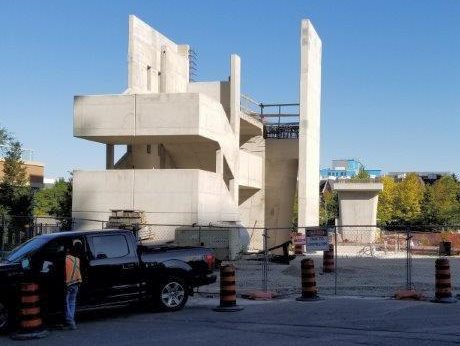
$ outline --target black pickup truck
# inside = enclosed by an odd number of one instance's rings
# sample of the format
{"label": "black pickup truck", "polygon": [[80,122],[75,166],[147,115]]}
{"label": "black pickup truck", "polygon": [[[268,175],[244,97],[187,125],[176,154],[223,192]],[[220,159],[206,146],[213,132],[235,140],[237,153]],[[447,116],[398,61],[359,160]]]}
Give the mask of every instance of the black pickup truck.
{"label": "black pickup truck", "polygon": [[87,231],[64,232],[38,236],[26,242],[11,252],[0,264],[0,330],[5,329],[8,323],[13,323],[18,299],[18,287],[21,282],[33,280],[40,284],[42,306],[47,316],[62,313],[64,297],[64,260],[66,250],[76,241],[82,241],[84,252],[80,259],[83,282],[80,288],[78,303],[78,311],[121,306],[140,301],[146,301],[163,310],[174,311],[182,309],[186,303],[189,295],[193,294],[193,288],[215,282],[217,277],[213,273],[215,257],[209,249],[196,247],[158,246],[150,246],[140,245],[132,232],[123,230],[97,230]]}

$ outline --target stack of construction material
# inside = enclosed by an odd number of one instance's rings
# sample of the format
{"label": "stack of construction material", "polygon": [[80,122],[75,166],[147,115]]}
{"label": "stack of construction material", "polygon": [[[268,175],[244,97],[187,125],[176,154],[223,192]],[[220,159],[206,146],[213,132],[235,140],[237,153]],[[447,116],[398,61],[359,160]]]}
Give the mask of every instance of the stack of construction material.
{"label": "stack of construction material", "polygon": [[142,227],[141,225],[145,224],[145,218],[144,211],[136,210],[111,210],[111,215],[107,224],[107,228],[126,229],[134,231],[138,231]]}

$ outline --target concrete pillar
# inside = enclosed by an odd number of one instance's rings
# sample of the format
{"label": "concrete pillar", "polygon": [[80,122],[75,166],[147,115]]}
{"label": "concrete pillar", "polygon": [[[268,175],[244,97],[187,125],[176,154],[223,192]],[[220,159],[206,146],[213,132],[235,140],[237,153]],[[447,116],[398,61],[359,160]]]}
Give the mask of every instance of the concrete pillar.
{"label": "concrete pillar", "polygon": [[230,92],[230,124],[236,139],[234,170],[232,173],[234,177],[230,182],[230,191],[237,206],[238,205],[239,197],[239,182],[238,178],[239,164],[239,148],[240,126],[241,79],[241,64],[240,57],[232,53],[231,58]]}
{"label": "concrete pillar", "polygon": [[166,167],[166,154],[165,149],[163,145],[164,144],[159,144],[158,147],[158,155],[160,159],[160,169],[165,169]]}
{"label": "concrete pillar", "polygon": [[299,151],[298,190],[298,227],[315,226],[319,225],[319,165],[320,143],[320,113],[321,91],[321,65],[322,45],[321,41],[312,24],[309,20],[302,20],[300,41],[301,49],[300,76],[300,94]]}
{"label": "concrete pillar", "polygon": [[222,176],[224,175],[224,159],[223,154],[221,150],[216,150],[216,173]]}
{"label": "concrete pillar", "polygon": [[239,141],[240,119],[240,111],[241,89],[241,64],[240,57],[235,54],[231,54],[231,64],[230,87],[230,124]]}
{"label": "concrete pillar", "polygon": [[114,145],[112,144],[106,144],[106,169],[113,169],[114,167]]}
{"label": "concrete pillar", "polygon": [[[377,233],[377,228],[372,226],[376,225],[377,217],[378,194],[383,188],[383,184],[379,183],[361,183],[339,182],[333,184],[333,189],[338,192],[339,208],[338,231],[344,241],[359,243],[371,243],[375,241]],[[363,226],[369,226],[371,227],[361,227]]]}

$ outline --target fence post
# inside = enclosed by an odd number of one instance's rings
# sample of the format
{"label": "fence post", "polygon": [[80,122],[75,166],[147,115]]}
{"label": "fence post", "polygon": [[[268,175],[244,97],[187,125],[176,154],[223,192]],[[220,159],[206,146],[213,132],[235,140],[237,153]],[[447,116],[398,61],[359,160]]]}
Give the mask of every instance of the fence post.
{"label": "fence post", "polygon": [[335,279],[334,288],[334,294],[337,295],[337,264],[338,258],[337,254],[338,250],[337,228],[336,224],[335,226],[334,224],[334,244],[335,242],[334,251],[334,257],[335,261],[334,262],[334,276],[335,274],[334,281]]}
{"label": "fence post", "polygon": [[264,228],[263,233],[263,247],[264,257],[262,269],[262,288],[263,292],[267,292],[268,286],[267,282],[268,276],[268,235],[267,228]]}
{"label": "fence post", "polygon": [[410,234],[410,230],[408,227],[406,230],[406,289],[411,291],[412,287],[412,276],[411,269],[412,271],[411,265],[412,267],[411,247],[411,243],[412,235]]}
{"label": "fence post", "polygon": [[4,247],[5,228],[5,220],[4,215],[1,215],[1,225],[0,242],[0,251],[3,251]]}

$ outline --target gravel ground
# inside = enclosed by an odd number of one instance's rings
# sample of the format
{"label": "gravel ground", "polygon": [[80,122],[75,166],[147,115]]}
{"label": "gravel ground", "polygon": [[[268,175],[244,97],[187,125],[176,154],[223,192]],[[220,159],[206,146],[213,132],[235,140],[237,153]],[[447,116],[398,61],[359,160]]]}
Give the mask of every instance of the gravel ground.
{"label": "gravel ground", "polygon": [[[308,257],[314,259],[317,285],[319,294],[330,295],[335,293],[345,296],[373,296],[390,297],[399,289],[406,289],[406,252],[394,253],[376,253],[374,257],[368,256],[357,256],[358,247],[342,247],[336,259],[337,269],[337,274],[322,274],[322,254],[319,253],[298,257],[288,265],[270,263],[268,274],[268,288],[282,295],[300,293],[300,260]],[[412,260],[412,284],[415,289],[422,292],[426,297],[434,296],[435,282],[435,256],[421,256],[413,255]],[[262,265],[261,261],[241,260],[234,263],[237,270],[236,277],[238,294],[262,289]],[[453,293],[460,293],[460,257],[449,257],[450,262]],[[217,294],[219,290],[219,282],[199,289],[206,294]],[[337,281],[337,289],[334,288]]]}

